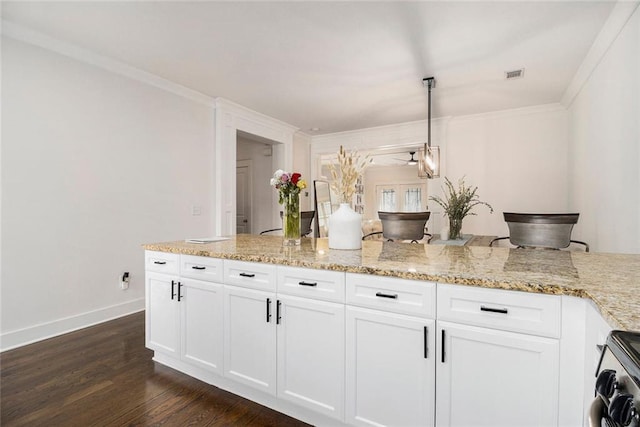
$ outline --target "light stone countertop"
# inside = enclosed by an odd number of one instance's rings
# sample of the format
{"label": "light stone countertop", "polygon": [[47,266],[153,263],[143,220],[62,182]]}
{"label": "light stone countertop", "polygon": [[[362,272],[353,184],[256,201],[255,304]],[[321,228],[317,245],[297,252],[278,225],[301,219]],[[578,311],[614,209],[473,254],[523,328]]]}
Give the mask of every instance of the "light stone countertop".
{"label": "light stone countertop", "polygon": [[527,249],[514,249],[493,247],[432,245],[373,241],[363,241],[362,250],[330,250],[327,239],[303,238],[300,247],[282,247],[282,236],[236,235],[228,240],[205,244],[187,243],[182,241],[148,244],[142,246],[147,250],[320,269],[377,275],[464,285],[539,293],[575,296],[591,299],[613,328],[640,331],[640,255],[613,254]]}

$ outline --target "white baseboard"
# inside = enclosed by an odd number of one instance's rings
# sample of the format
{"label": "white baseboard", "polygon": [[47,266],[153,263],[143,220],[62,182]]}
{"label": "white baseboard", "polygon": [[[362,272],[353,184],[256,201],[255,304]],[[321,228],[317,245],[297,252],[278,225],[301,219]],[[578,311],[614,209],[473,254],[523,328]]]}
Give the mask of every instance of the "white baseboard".
{"label": "white baseboard", "polygon": [[4,351],[19,347],[80,329],[127,315],[144,310],[145,306],[145,301],[143,297],[135,300],[68,317],[1,334],[0,337],[0,351]]}

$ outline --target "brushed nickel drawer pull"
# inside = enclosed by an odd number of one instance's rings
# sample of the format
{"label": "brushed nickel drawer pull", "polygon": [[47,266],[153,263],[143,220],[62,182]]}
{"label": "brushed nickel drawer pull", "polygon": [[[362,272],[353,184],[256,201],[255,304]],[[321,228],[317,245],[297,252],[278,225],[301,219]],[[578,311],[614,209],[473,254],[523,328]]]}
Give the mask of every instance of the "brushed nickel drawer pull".
{"label": "brushed nickel drawer pull", "polygon": [[506,314],[508,313],[508,309],[506,308],[501,308],[503,309],[497,308],[488,307],[484,306],[481,306],[480,309],[482,311],[495,313]]}
{"label": "brushed nickel drawer pull", "polygon": [[376,292],[375,296],[376,295],[378,297],[388,298],[393,299],[397,299],[398,297],[398,295],[396,294],[387,294],[380,292]]}

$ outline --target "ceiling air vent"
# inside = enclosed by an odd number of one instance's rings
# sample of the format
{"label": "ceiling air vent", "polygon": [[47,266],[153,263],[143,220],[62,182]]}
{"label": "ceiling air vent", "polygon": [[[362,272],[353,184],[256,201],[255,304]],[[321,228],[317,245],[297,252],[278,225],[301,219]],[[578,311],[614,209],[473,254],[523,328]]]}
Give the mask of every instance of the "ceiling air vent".
{"label": "ceiling air vent", "polygon": [[519,78],[523,77],[524,73],[524,69],[525,68],[511,71],[506,71],[505,74],[505,78],[508,79],[506,80]]}

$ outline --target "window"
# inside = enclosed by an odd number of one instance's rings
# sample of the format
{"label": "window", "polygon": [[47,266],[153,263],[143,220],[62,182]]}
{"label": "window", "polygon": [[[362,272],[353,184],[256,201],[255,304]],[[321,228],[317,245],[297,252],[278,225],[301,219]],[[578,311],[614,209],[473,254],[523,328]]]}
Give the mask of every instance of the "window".
{"label": "window", "polygon": [[426,210],[426,205],[423,201],[424,184],[420,183],[416,184],[396,184],[376,185],[377,203],[378,211],[397,212],[421,212]]}
{"label": "window", "polygon": [[378,205],[380,211],[396,211],[396,193],[395,189],[389,188],[383,188],[381,191],[381,195],[379,201],[379,207]]}
{"label": "window", "polygon": [[401,190],[404,194],[404,211],[409,212],[418,212],[422,211],[422,204],[421,195],[422,193],[421,188],[412,187]]}

